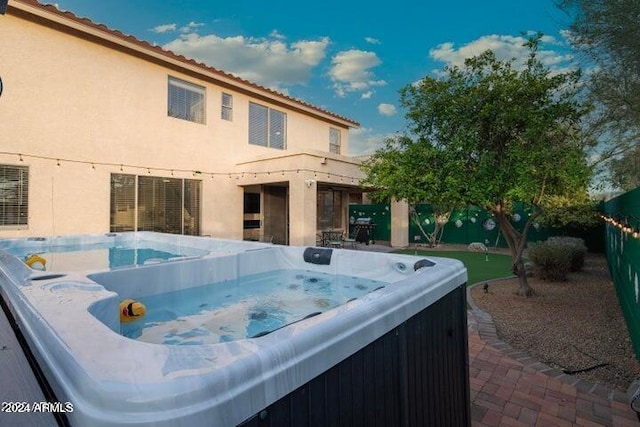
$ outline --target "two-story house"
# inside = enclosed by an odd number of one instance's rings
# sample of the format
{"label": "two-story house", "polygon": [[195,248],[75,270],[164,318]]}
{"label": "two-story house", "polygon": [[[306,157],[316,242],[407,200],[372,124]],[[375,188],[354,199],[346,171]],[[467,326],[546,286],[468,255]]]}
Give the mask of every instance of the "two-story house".
{"label": "two-story house", "polygon": [[271,236],[276,244],[314,245],[319,229],[348,229],[347,211],[349,196],[358,198],[362,176],[357,160],[348,156],[349,130],[360,125],[355,121],[192,60],[35,0],[9,0],[0,22],[0,238],[148,230],[238,239]]}

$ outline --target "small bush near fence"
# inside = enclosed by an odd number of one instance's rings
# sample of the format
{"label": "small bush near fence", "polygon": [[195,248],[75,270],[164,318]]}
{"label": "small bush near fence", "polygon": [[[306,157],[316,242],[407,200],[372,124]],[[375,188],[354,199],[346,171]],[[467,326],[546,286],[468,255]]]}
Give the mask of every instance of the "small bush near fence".
{"label": "small bush near fence", "polygon": [[570,272],[576,272],[582,270],[585,261],[585,257],[587,252],[587,247],[584,240],[580,238],[572,237],[564,237],[558,236],[556,237],[551,237],[546,241],[552,242],[563,245],[569,246],[572,250],[570,268]]}
{"label": "small bush near fence", "polygon": [[569,271],[579,271],[584,264],[584,258],[586,254],[586,248],[583,239],[562,237],[555,237],[543,242],[530,243],[528,252],[530,260],[534,263],[534,274],[538,277],[544,280],[555,281],[566,281]]}

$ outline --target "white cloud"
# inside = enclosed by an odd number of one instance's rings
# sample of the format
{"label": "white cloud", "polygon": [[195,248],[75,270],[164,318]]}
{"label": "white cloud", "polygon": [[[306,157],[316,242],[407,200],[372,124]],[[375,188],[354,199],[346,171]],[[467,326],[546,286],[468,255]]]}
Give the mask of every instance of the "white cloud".
{"label": "white cloud", "polygon": [[337,53],[332,59],[332,64],[329,75],[334,84],[334,89],[339,96],[344,96],[349,92],[361,92],[365,93],[371,91],[372,87],[385,85],[387,83],[383,80],[376,80],[374,73],[369,70],[383,63],[374,52],[356,50],[354,49]]}
{"label": "white cloud", "polygon": [[276,30],[275,29],[271,31],[270,36],[275,39],[279,39],[282,40],[286,38],[285,36],[281,34]]}
{"label": "white cloud", "polygon": [[368,91],[361,94],[361,99],[370,99],[372,97],[373,93],[373,91]]}
{"label": "white cloud", "polygon": [[174,23],[170,23],[172,24],[167,24],[159,25],[151,29],[152,32],[159,33],[163,33],[176,31],[177,27],[178,26]]}
{"label": "white cloud", "polygon": [[381,43],[378,39],[371,37],[365,37],[365,41],[370,44],[376,44],[374,45],[381,44]]}
{"label": "white cloud", "polygon": [[[462,66],[465,59],[478,55],[487,50],[492,50],[496,56],[498,60],[508,60],[515,59],[516,64],[522,66],[527,59],[529,51],[525,44],[527,39],[521,36],[499,35],[494,34],[481,37],[457,48],[452,42],[443,43],[428,52],[433,59],[444,63],[449,66]],[[541,43],[538,51],[539,59],[554,72],[564,72],[570,68],[573,57],[568,54],[564,55],[555,50],[544,49],[544,45],[564,46],[564,43],[551,36],[542,36]]]}
{"label": "white cloud", "polygon": [[183,34],[177,39],[165,44],[164,48],[197,60],[240,77],[274,89],[286,92],[283,87],[296,84],[305,84],[308,80],[313,69],[324,59],[329,41],[327,37],[316,40],[300,40],[287,44],[279,33],[274,32],[270,38],[258,38],[238,36],[222,38],[214,34],[200,35],[195,33]]}
{"label": "white cloud", "polygon": [[395,135],[391,134],[382,134],[374,133],[374,130],[370,128],[360,128],[356,129],[351,129],[349,133],[349,156],[360,156],[373,154],[377,150],[384,147],[386,139]]}
{"label": "white cloud", "polygon": [[380,104],[379,104],[377,108],[379,113],[382,115],[387,116],[392,116],[398,113],[395,106],[391,104],[382,103]]}
{"label": "white cloud", "polygon": [[196,31],[196,30],[205,25],[202,23],[197,23],[193,21],[191,21],[186,25],[180,28],[181,33],[190,33]]}

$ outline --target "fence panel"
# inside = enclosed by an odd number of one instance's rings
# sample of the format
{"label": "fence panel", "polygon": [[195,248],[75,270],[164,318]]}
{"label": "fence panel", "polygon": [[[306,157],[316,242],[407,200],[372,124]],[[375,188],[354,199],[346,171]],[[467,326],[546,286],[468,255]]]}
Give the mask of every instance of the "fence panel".
{"label": "fence panel", "polygon": [[[472,242],[481,242],[490,247],[507,247],[506,243],[492,214],[476,206],[470,206],[454,210],[444,228],[441,243],[458,244],[468,244]],[[548,228],[536,224],[529,229],[527,241],[536,241],[545,240],[550,236],[565,234],[577,237],[582,237],[583,230],[568,233],[564,230]],[[415,211],[425,231],[432,232],[434,228],[434,217],[431,207],[427,204],[420,204],[415,206]],[[512,222],[517,230],[522,231],[527,217],[531,212],[523,203],[517,203]],[[411,220],[409,230],[409,242],[414,243],[425,242],[426,237],[422,236],[419,227]]]}
{"label": "fence panel", "polygon": [[349,205],[349,211],[350,233],[354,223],[359,218],[371,218],[375,226],[373,234],[373,239],[377,241],[391,241],[391,216],[389,204],[370,204],[366,205]]}
{"label": "fence panel", "polygon": [[609,268],[632,341],[636,357],[640,359],[640,242],[640,187],[636,189],[623,194],[605,203],[604,209],[606,222],[606,251]]}
{"label": "fence panel", "polygon": [[[451,244],[461,244],[466,245],[472,242],[481,242],[490,247],[507,247],[506,243],[492,214],[476,206],[468,206],[453,211],[447,223],[445,224],[441,242]],[[527,242],[543,241],[552,236],[558,235],[584,238],[589,251],[601,253],[605,252],[604,235],[604,226],[600,225],[586,229],[554,228],[539,226],[535,224],[528,230]],[[356,205],[349,205],[350,222],[354,221],[360,217],[372,218],[376,226],[374,234],[375,240],[384,241],[389,241],[391,233],[391,217],[390,206],[386,204]],[[412,208],[415,215],[411,217],[409,221],[408,240],[410,244],[427,243],[427,239],[422,233],[414,220],[419,221],[423,230],[428,233],[433,232],[435,220],[431,206],[427,204],[418,204]],[[517,230],[521,231],[531,210],[521,203],[516,203],[512,223]]]}

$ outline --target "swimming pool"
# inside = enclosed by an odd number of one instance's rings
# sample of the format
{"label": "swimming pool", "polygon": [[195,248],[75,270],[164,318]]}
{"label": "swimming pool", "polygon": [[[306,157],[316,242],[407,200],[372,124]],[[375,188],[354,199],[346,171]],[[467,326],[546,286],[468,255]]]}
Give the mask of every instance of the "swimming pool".
{"label": "swimming pool", "polygon": [[[36,271],[25,266],[23,256],[0,250],[0,282],[3,294],[59,400],[72,402],[75,410],[67,415],[72,425],[118,426],[123,425],[284,425],[283,414],[287,412],[290,425],[305,425],[292,420],[306,416],[308,424],[319,409],[328,417],[382,417],[392,424],[422,425],[435,414],[450,425],[468,425],[468,398],[465,289],[466,269],[455,260],[319,248],[292,247],[157,234],[123,233],[129,247],[176,248],[166,252],[183,256],[156,262],[87,270],[75,269]],[[119,304],[124,298],[146,301],[150,323],[165,322],[147,343],[143,338],[145,327],[139,325],[141,335],[129,339],[119,317]],[[199,325],[212,322],[213,313],[228,317],[197,336]],[[118,236],[88,237],[89,245],[106,243]],[[310,399],[320,381],[324,396]],[[307,400],[303,407],[296,406],[302,389]],[[79,236],[75,252],[81,253],[85,243]],[[294,302],[289,308],[283,305],[286,299]],[[343,396],[332,404],[333,396]],[[427,383],[435,392],[427,392]],[[13,241],[12,248],[22,245]]]}
{"label": "swimming pool", "polygon": [[220,239],[208,239],[191,236],[178,236],[169,240],[160,233],[148,232],[137,233],[111,233],[96,235],[45,237],[33,237],[25,239],[8,239],[0,240],[0,248],[26,261],[32,256],[40,258],[34,264],[35,269],[54,271],[81,271],[111,269],[130,266],[141,265],[201,256],[213,253],[232,253],[249,248],[264,247],[264,244]]}

